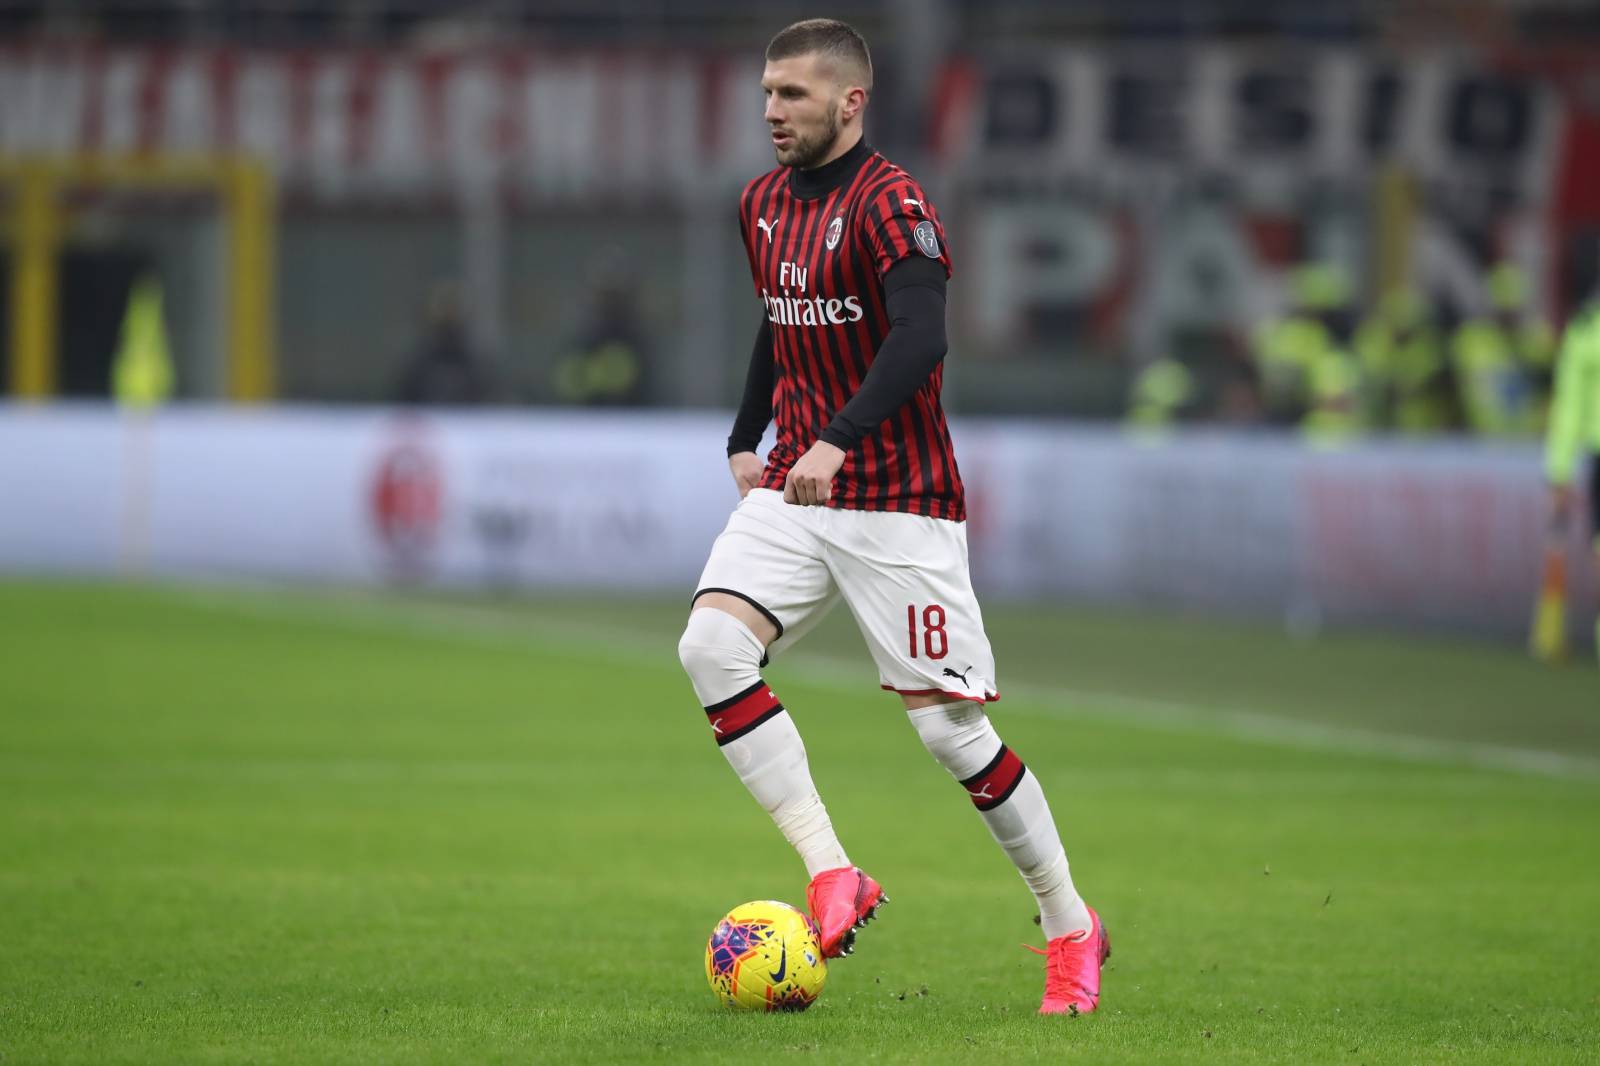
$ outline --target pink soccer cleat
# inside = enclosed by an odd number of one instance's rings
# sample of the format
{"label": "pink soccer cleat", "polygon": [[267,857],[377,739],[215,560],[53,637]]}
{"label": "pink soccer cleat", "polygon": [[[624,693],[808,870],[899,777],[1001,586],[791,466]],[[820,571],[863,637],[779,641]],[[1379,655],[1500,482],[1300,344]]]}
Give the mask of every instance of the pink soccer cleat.
{"label": "pink soccer cleat", "polygon": [[1046,956],[1046,983],[1043,998],[1038,1013],[1080,1015],[1096,1010],[1099,998],[1102,966],[1111,953],[1109,938],[1097,913],[1090,907],[1091,929],[1051,940],[1044,951],[1030,947],[1035,953]]}
{"label": "pink soccer cleat", "polygon": [[879,884],[857,867],[841,867],[822,872],[812,879],[807,889],[807,901],[810,912],[819,929],[819,940],[824,956],[831,958],[842,957],[852,952],[857,930],[873,918],[880,906],[889,901]]}

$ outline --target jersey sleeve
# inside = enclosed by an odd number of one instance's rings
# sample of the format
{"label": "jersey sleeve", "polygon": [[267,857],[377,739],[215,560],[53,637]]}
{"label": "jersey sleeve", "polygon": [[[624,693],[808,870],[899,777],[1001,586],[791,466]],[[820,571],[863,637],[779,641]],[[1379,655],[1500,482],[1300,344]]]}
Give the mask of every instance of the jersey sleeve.
{"label": "jersey sleeve", "polygon": [[869,194],[861,215],[862,237],[871,253],[880,279],[896,263],[910,256],[920,255],[936,261],[943,267],[947,279],[951,273],[951,262],[942,225],[937,212],[919,185],[908,177],[903,176],[878,187]]}

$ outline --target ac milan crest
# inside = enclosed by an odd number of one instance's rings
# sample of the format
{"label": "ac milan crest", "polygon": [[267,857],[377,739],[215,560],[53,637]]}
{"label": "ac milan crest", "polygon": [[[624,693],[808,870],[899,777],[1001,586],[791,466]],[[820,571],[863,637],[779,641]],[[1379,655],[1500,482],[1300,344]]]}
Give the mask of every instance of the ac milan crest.
{"label": "ac milan crest", "polygon": [[826,248],[830,251],[836,248],[840,241],[842,235],[843,221],[842,217],[835,217],[827,228],[825,240]]}

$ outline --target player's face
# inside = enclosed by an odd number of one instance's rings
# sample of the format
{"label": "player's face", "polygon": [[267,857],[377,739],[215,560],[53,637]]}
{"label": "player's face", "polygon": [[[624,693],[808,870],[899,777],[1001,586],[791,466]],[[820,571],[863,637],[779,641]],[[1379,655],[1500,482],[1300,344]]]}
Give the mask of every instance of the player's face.
{"label": "player's face", "polygon": [[806,55],[767,62],[761,82],[766,98],[765,118],[771,130],[776,159],[780,165],[807,168],[818,165],[826,159],[840,132],[839,111],[844,93],[833,77],[821,69],[817,55]]}

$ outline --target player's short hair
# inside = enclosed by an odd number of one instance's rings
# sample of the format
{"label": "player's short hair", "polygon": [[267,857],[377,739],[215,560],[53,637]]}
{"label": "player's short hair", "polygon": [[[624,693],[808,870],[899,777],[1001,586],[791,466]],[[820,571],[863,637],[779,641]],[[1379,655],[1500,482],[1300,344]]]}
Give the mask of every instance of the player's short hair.
{"label": "player's short hair", "polygon": [[853,27],[842,21],[824,18],[801,20],[780,31],[768,44],[764,57],[769,61],[816,54],[840,67],[842,79],[853,82],[868,90],[872,88],[873,74],[870,54],[865,40]]}

